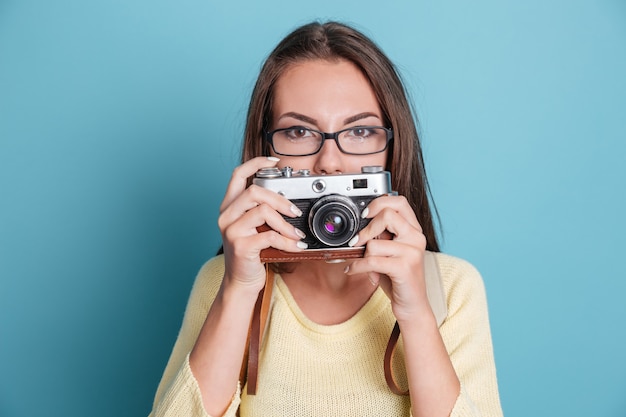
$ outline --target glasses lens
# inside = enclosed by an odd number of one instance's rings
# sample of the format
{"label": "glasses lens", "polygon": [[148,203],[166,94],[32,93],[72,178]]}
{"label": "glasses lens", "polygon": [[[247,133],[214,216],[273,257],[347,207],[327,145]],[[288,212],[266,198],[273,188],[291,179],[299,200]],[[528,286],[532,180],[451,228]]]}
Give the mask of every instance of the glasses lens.
{"label": "glasses lens", "polygon": [[272,142],[275,152],[279,154],[296,156],[312,154],[317,152],[321,146],[322,138],[319,133],[302,127],[293,127],[291,128],[278,130],[273,132],[272,138]]}
{"label": "glasses lens", "polygon": [[[278,154],[293,156],[299,156],[315,154],[321,149],[323,141],[323,133],[300,126],[295,126],[285,129],[280,129],[271,133],[271,141],[274,151]],[[340,131],[331,135],[336,135],[339,147],[342,152],[350,154],[370,154],[380,152],[387,148],[388,138],[388,132],[385,128],[373,126],[359,126]],[[325,134],[328,139],[331,134]]]}
{"label": "glasses lens", "polygon": [[387,132],[384,128],[364,126],[362,127],[355,127],[341,132],[339,136],[339,144],[343,151],[354,154],[366,154],[379,152],[385,149],[387,144]]}

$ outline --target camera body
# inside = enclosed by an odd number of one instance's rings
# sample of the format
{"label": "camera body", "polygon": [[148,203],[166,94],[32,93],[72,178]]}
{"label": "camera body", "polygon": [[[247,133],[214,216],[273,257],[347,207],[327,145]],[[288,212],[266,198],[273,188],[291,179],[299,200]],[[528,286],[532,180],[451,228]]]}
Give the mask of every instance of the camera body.
{"label": "camera body", "polygon": [[287,198],[304,213],[296,219],[284,216],[285,220],[304,232],[307,236],[302,240],[309,245],[307,250],[347,248],[350,240],[369,223],[370,219],[361,219],[361,213],[372,200],[382,195],[392,194],[390,173],[379,166],[363,166],[360,174],[313,175],[307,170],[294,171],[291,167],[281,168],[265,168],[258,171],[253,179],[253,184],[274,191]]}

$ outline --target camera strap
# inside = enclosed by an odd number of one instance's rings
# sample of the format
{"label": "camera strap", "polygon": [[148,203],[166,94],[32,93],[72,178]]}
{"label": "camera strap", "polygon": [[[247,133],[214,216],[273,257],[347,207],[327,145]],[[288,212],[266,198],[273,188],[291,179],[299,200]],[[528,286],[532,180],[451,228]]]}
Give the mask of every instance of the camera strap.
{"label": "camera strap", "polygon": [[244,356],[240,376],[241,386],[247,384],[247,391],[248,395],[256,395],[258,372],[259,354],[270,308],[271,301],[274,283],[274,271],[270,268],[269,263],[266,263],[266,284],[259,294],[253,312],[248,335],[247,348],[244,352]]}
{"label": "camera strap", "polygon": [[[259,295],[253,311],[248,337],[247,349],[244,353],[244,357],[240,374],[241,386],[247,384],[247,395],[256,395],[258,372],[259,354],[270,308],[274,283],[274,272],[266,262],[266,285]],[[434,253],[426,251],[424,257],[425,281],[427,296],[438,326],[442,325],[447,316],[447,304],[437,262]],[[392,392],[398,395],[408,395],[408,390],[404,390],[399,387],[393,375],[393,360],[400,334],[400,329],[396,320],[387,346],[384,358],[384,373],[387,384]]]}

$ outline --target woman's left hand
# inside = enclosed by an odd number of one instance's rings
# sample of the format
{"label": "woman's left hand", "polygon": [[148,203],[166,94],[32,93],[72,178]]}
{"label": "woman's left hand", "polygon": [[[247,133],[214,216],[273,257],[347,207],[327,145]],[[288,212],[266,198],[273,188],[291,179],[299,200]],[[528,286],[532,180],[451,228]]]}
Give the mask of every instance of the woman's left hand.
{"label": "woman's left hand", "polygon": [[[349,242],[354,245],[366,246],[364,257],[356,260],[351,264],[347,273],[351,275],[366,273],[373,284],[379,284],[391,300],[393,312],[399,323],[413,319],[420,315],[431,312],[426,293],[424,278],[424,253],[426,249],[426,240],[421,227],[405,196],[381,196],[371,202],[365,212],[365,217],[373,219],[358,235],[358,242]],[[391,240],[375,238],[387,230],[393,236]]]}

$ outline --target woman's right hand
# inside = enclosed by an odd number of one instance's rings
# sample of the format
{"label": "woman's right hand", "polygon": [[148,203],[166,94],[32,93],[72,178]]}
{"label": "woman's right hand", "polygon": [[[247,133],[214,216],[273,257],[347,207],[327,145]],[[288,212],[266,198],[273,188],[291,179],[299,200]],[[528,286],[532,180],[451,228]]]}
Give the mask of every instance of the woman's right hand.
{"label": "woman's right hand", "polygon": [[[255,174],[260,168],[275,167],[279,159],[272,157],[257,157],[242,164],[234,170],[221,206],[218,222],[224,246],[225,264],[224,284],[240,285],[256,294],[263,288],[265,281],[265,268],[260,259],[260,250],[271,247],[290,252],[299,252],[307,247],[301,240],[305,235],[286,221],[280,214],[293,218],[300,216],[302,212],[286,198],[274,192],[255,185],[247,186],[248,178]],[[266,223],[271,230],[260,232],[256,229]]]}
{"label": "woman's right hand", "polygon": [[[297,245],[301,238],[294,228],[280,214],[294,218],[299,212],[289,200],[275,192],[253,185],[247,188],[248,180],[259,168],[276,166],[278,159],[259,156],[241,165],[234,170],[220,209],[218,224],[222,235],[224,251],[225,271],[221,287],[212,303],[200,332],[189,357],[189,365],[201,391],[204,408],[211,415],[223,415],[231,402],[239,379],[250,323],[250,317],[259,293],[265,284],[265,269],[260,260],[261,249],[270,247],[293,252],[303,250]],[[271,229],[260,233],[256,228],[266,223]]]}

